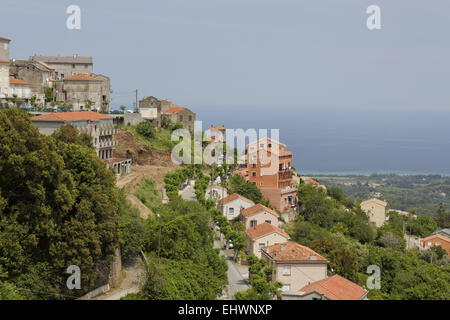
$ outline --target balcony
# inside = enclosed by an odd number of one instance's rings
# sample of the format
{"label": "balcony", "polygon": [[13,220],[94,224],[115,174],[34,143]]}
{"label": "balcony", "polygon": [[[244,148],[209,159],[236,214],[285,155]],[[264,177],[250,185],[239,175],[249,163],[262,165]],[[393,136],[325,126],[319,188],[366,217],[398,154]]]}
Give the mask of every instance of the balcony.
{"label": "balcony", "polygon": [[103,148],[116,147],[117,145],[117,141],[113,140],[109,140],[107,141],[100,141],[99,144],[99,148]]}

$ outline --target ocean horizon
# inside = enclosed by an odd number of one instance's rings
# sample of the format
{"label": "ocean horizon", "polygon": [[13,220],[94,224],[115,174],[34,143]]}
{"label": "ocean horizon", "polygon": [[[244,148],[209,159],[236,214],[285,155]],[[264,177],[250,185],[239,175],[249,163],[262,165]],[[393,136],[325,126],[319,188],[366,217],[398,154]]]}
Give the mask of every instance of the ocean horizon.
{"label": "ocean horizon", "polygon": [[279,129],[280,140],[293,152],[293,165],[299,173],[311,175],[358,175],[385,174],[413,175],[424,174],[437,174],[450,177],[450,111],[442,108],[431,109],[385,108],[366,109],[343,108],[274,107],[252,107],[232,106],[216,107],[192,106],[191,108],[196,114],[196,120],[202,121],[202,127],[204,131],[212,125],[222,125],[231,129],[267,129],[270,137],[270,129]]}

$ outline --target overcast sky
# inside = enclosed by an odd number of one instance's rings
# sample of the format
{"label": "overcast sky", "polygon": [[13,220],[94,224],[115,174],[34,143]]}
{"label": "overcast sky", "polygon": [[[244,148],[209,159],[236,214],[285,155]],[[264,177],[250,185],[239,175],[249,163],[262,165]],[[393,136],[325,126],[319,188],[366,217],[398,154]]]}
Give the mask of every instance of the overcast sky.
{"label": "overcast sky", "polygon": [[[306,0],[161,0],[157,1],[1,0],[0,37],[11,38],[11,58],[24,59],[34,54],[51,55],[70,55],[74,53],[94,57],[94,72],[110,75],[114,92],[112,105],[132,104],[134,97],[132,90],[139,89],[139,98],[149,95],[169,99],[178,104],[191,107],[244,106],[367,108],[448,108],[450,100],[450,1],[446,0]],[[366,7],[374,3],[381,7],[382,30],[369,31],[366,26]],[[67,30],[66,25],[66,9],[71,3],[81,6],[81,30]]]}

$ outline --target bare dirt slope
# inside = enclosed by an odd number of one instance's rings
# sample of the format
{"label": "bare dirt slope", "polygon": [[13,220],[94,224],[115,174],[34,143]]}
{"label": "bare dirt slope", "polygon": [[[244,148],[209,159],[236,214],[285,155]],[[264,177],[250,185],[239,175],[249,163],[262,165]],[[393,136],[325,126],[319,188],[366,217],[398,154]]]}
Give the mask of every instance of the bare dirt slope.
{"label": "bare dirt slope", "polygon": [[123,176],[119,180],[116,185],[120,188],[124,188],[128,199],[138,208],[142,218],[146,218],[153,213],[150,209],[143,204],[134,194],[136,187],[144,177],[151,180],[155,183],[156,189],[163,190],[164,186],[164,176],[169,172],[174,171],[180,167],[174,164],[171,159],[171,155],[169,151],[152,149],[144,143],[136,140],[134,136],[128,131],[119,129],[115,137],[118,143],[118,145],[114,152],[114,157],[133,157],[134,164],[131,173]]}
{"label": "bare dirt slope", "polygon": [[118,144],[117,148],[114,151],[114,157],[133,157],[136,164],[141,165],[152,165],[157,166],[170,167],[174,166],[171,159],[171,155],[169,151],[163,150],[159,150],[153,149],[144,143],[136,140],[132,133],[125,130],[119,129],[115,137]]}

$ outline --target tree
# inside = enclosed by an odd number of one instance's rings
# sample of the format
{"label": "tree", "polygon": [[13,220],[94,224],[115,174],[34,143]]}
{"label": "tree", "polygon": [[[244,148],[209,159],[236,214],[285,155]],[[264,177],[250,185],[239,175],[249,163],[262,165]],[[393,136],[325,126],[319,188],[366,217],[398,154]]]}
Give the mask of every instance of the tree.
{"label": "tree", "polygon": [[450,228],[450,211],[446,211],[446,209],[442,203],[441,202],[438,208],[437,213],[437,214],[435,218],[436,223],[439,228]]}
{"label": "tree", "polygon": [[141,135],[149,139],[154,137],[155,133],[155,130],[153,126],[147,121],[141,121],[136,127],[136,132]]}
{"label": "tree", "polygon": [[[75,143],[69,143],[41,134],[32,124],[26,112],[15,109],[0,110],[0,244],[0,266],[8,275],[8,282],[29,290],[59,294],[75,294],[67,290],[65,272],[68,266],[77,265],[81,268],[82,280],[82,289],[76,293],[81,294],[91,289],[97,277],[96,262],[109,259],[118,243],[117,204],[117,191],[115,187],[115,178],[91,149]],[[29,298],[45,298],[39,295],[30,295]]]}
{"label": "tree", "polygon": [[385,248],[389,248],[397,250],[402,251],[405,249],[406,244],[404,239],[391,232],[385,232],[378,241],[379,244]]}
{"label": "tree", "polygon": [[275,298],[281,300],[281,293],[280,288],[282,287],[282,283],[278,281],[273,281],[272,277],[273,275],[273,271],[272,266],[266,266],[266,259],[259,259],[252,254],[247,256],[247,261],[249,265],[249,271],[251,275],[250,279],[250,283],[251,287],[245,291],[241,291],[236,293],[234,297],[237,300],[271,300]]}
{"label": "tree", "polygon": [[126,106],[122,105],[118,108],[120,108],[122,112],[124,112],[126,108]]}
{"label": "tree", "polygon": [[55,99],[54,98],[53,89],[49,87],[45,87],[47,88],[44,88],[45,101],[46,103],[51,102]]}

